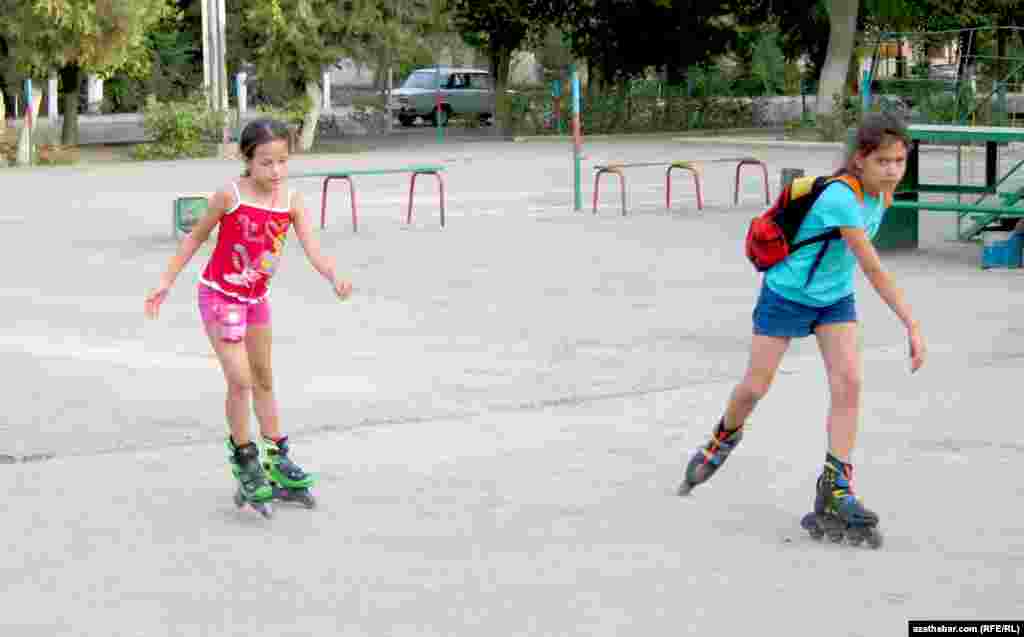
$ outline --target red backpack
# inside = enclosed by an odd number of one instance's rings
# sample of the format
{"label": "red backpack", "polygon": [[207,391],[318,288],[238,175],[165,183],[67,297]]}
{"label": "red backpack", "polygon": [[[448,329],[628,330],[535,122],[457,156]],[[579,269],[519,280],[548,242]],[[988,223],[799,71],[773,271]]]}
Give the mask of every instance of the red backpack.
{"label": "red backpack", "polygon": [[802,223],[818,198],[827,186],[835,182],[842,182],[852,189],[859,201],[863,203],[863,193],[859,180],[848,173],[835,176],[811,177],[798,177],[785,187],[772,207],[751,221],[746,238],[746,255],[758,272],[764,272],[785,259],[798,249],[816,243],[823,243],[808,275],[805,285],[809,284],[828,248],[831,241],[841,238],[840,230],[836,228],[798,242],[794,241]]}

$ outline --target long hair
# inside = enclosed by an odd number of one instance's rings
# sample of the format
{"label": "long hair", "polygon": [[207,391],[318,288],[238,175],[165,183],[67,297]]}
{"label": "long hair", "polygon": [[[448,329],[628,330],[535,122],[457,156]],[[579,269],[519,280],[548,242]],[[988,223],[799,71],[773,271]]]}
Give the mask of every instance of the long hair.
{"label": "long hair", "polygon": [[[275,141],[282,140],[287,142],[290,138],[288,127],[283,123],[274,119],[266,118],[252,121],[246,125],[240,136],[239,149],[247,161],[251,161],[258,146]],[[251,176],[248,166],[242,176]]]}
{"label": "long hair", "polygon": [[855,160],[858,153],[867,156],[879,148],[894,143],[901,143],[909,149],[910,141],[906,128],[902,120],[894,114],[881,112],[865,115],[856,131],[854,145],[850,148],[844,164],[834,175],[849,174],[860,178],[861,176]]}

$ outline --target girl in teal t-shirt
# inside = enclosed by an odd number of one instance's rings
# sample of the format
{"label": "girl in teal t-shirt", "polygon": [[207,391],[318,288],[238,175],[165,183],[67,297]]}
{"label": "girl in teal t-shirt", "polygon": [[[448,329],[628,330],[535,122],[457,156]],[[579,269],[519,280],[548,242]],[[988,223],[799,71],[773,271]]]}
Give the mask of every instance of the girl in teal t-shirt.
{"label": "girl in teal t-shirt", "polygon": [[[821,248],[817,245],[808,246],[795,252],[766,273],[764,283],[772,291],[790,301],[813,307],[827,307],[854,293],[853,275],[857,264],[856,258],[845,241],[832,241],[808,283],[808,276]],[[884,199],[865,193],[862,202],[847,184],[835,182],[826,187],[807,215],[795,238],[794,243],[819,235],[833,228],[862,228],[869,239],[874,239],[885,212]]]}
{"label": "girl in teal t-shirt", "polygon": [[878,231],[887,203],[904,174],[909,144],[903,124],[891,114],[867,114],[857,132],[856,145],[841,173],[853,175],[861,185],[862,197],[841,181],[827,186],[801,225],[796,241],[838,228],[841,238],[830,241],[813,276],[809,276],[823,244],[813,244],[800,248],[766,273],[753,317],[754,331],[749,367],[743,379],[734,389],[726,409],[709,440],[689,460],[679,492],[682,496],[712,476],[741,440],[745,421],[768,391],[791,339],[815,334],[827,370],[831,399],[826,425],[829,443],[824,466],[817,482],[813,511],[800,522],[815,537],[848,538],[857,545],[866,540],[874,547],[881,545],[877,514],[865,508],[853,491],[850,459],[858,428],[861,379],[861,364],[853,280],[855,265],[859,265],[874,289],[906,326],[913,373],[924,364],[925,344],[903,294],[883,267],[871,240]]}

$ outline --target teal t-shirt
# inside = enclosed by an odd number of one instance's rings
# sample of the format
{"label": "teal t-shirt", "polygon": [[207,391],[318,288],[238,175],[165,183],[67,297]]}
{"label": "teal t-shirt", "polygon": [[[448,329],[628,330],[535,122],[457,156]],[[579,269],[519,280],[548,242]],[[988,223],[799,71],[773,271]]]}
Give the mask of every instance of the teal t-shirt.
{"label": "teal t-shirt", "polygon": [[[826,307],[853,293],[856,258],[842,238],[831,241],[823,258],[809,285],[806,285],[808,274],[821,248],[821,243],[804,246],[766,272],[764,282],[772,291],[791,301],[814,307]],[[863,228],[869,238],[875,237],[886,209],[882,199],[865,194],[863,206],[851,188],[844,183],[833,183],[826,187],[805,218],[795,238],[795,242],[810,238],[834,228],[849,227]]]}

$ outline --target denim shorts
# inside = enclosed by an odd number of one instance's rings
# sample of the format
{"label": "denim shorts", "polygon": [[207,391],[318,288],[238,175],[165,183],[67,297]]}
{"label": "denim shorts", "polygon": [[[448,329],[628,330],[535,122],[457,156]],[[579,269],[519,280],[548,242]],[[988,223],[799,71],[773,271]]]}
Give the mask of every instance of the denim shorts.
{"label": "denim shorts", "polygon": [[796,338],[812,335],[817,326],[827,324],[853,322],[857,321],[855,301],[853,293],[831,305],[823,307],[812,307],[789,300],[769,289],[767,285],[763,285],[753,313],[754,334],[768,336]]}

